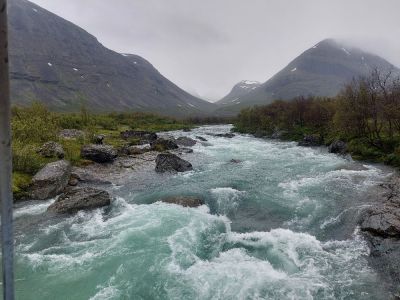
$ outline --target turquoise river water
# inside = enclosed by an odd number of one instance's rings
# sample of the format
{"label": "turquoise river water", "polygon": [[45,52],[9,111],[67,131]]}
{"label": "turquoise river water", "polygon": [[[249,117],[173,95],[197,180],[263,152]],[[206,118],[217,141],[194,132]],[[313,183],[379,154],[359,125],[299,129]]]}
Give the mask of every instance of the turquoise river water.
{"label": "turquoise river water", "polygon": [[[297,147],[295,143],[260,139],[243,134],[230,139],[210,136],[206,133],[229,132],[230,126],[209,126],[198,128],[189,133],[173,132],[175,136],[203,136],[210,141],[193,147],[195,153],[183,155],[194,165],[194,171],[173,175],[157,174],[152,170],[145,173],[139,183],[128,176],[124,185],[105,187],[116,197],[110,207],[68,216],[47,216],[45,210],[52,201],[30,203],[16,209],[16,279],[17,299],[266,299],[389,299],[385,285],[368,265],[368,246],[358,233],[356,223],[359,212],[374,201],[373,187],[386,179],[391,172],[381,167],[359,163],[328,153],[325,149]],[[198,208],[187,208],[159,202],[159,198],[175,195],[195,195],[203,197],[207,204]],[[241,163],[231,163],[230,159],[240,159]]]}

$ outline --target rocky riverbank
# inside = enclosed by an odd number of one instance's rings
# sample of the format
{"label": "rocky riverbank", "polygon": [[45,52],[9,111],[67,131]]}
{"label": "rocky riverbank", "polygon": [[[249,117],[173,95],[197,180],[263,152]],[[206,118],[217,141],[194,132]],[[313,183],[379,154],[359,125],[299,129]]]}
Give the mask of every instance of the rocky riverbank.
{"label": "rocky riverbank", "polygon": [[[349,160],[341,156],[331,155],[319,148],[296,147],[295,143],[258,139],[245,135],[237,135],[233,138],[212,135],[231,131],[229,126],[205,126],[188,133],[175,131],[171,134],[175,142],[183,135],[197,141],[194,147],[188,145],[192,142],[180,140],[183,147],[193,150],[193,154],[187,153],[181,148],[159,152],[150,149],[150,143],[129,145],[129,153],[138,153],[143,146],[143,154],[123,154],[118,144],[112,144],[119,154],[112,162],[74,164],[67,189],[54,199],[42,201],[31,201],[15,210],[16,251],[18,260],[19,291],[29,291],[21,299],[40,298],[40,291],[30,288],[39,282],[44,282],[53,299],[61,291],[74,298],[88,298],[102,294],[111,279],[118,297],[135,297],[139,294],[146,298],[172,298],[164,289],[155,291],[151,287],[155,284],[162,287],[166,282],[181,294],[173,294],[179,298],[196,298],[199,279],[207,285],[206,298],[229,291],[232,297],[240,292],[246,297],[257,295],[269,299],[271,294],[283,299],[290,294],[296,298],[359,299],[393,299],[393,294],[389,288],[390,278],[383,279],[369,264],[369,250],[367,242],[359,234],[353,234],[363,210],[378,201],[386,190],[380,183],[386,182],[393,170]],[[192,163],[194,171],[179,174],[156,172],[156,157],[167,152]],[[71,278],[77,278],[77,282],[85,282],[87,293],[70,289]],[[169,155],[162,160],[170,168]],[[94,205],[105,205],[100,209],[92,209]],[[198,135],[209,140],[199,142]],[[250,286],[248,290],[242,291],[242,286]],[[171,272],[171,266],[180,273]],[[166,146],[176,147],[169,141]],[[86,210],[75,213],[77,208]],[[254,277],[258,283],[254,287]]]}
{"label": "rocky riverbank", "polygon": [[400,299],[400,176],[394,175],[388,182],[379,186],[382,191],[382,198],[377,201],[375,205],[365,210],[360,219],[360,228],[362,232],[369,244],[370,250],[370,262],[373,267],[379,271],[382,276],[392,280],[398,297],[395,299]]}
{"label": "rocky riverbank", "polygon": [[[370,255],[369,259],[371,266],[379,272],[381,276],[387,280],[390,289],[394,289],[395,299],[400,299],[400,178],[399,174],[395,174],[386,182],[374,188],[380,190],[377,194],[381,195],[372,206],[363,211],[358,222],[361,231],[368,243],[370,250]],[[347,145],[344,141],[338,140],[334,140],[330,145],[325,145],[319,135],[305,135],[303,139],[298,142],[298,146],[307,147],[327,147],[328,152],[343,156],[350,155],[347,151]],[[276,132],[270,136],[263,134],[253,134],[253,136],[260,138],[281,139],[285,132]]]}
{"label": "rocky riverbank", "polygon": [[[59,213],[74,213],[80,210],[86,210],[109,205],[113,197],[105,191],[107,185],[119,186],[124,184],[129,177],[130,184],[139,184],[145,173],[152,177],[156,173],[169,173],[184,172],[192,170],[191,163],[181,158],[182,154],[194,153],[191,147],[204,140],[185,137],[174,138],[169,136],[159,136],[153,132],[131,131],[120,132],[123,139],[138,138],[137,145],[133,146],[128,144],[117,148],[110,145],[103,144],[103,136],[97,144],[84,145],[81,150],[81,157],[87,161],[84,166],[71,166],[70,162],[63,159],[63,151],[62,146],[54,142],[47,143],[41,148],[47,151],[42,151],[48,157],[60,158],[60,160],[49,163],[34,176],[30,188],[29,198],[35,200],[45,200],[57,197],[56,201],[48,208],[48,212]],[[183,196],[179,196],[179,201],[168,200],[168,202],[183,205],[194,206],[192,199],[187,199]]]}

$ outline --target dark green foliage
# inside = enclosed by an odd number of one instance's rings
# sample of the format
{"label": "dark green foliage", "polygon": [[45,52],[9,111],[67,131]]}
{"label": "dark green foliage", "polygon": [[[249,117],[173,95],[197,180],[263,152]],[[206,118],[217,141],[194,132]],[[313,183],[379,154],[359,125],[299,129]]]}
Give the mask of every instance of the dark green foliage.
{"label": "dark green foliage", "polygon": [[49,112],[46,107],[42,104],[35,102],[31,106],[23,108],[19,107],[13,107],[12,112],[12,129],[13,139],[27,144],[38,143],[43,143],[51,140],[55,140],[57,136],[59,127],[57,118],[54,113]]}
{"label": "dark green foliage", "polygon": [[[81,147],[86,144],[93,143],[95,135],[102,134],[106,136],[104,142],[117,148],[139,144],[139,139],[121,139],[120,132],[127,129],[153,131],[167,131],[194,128],[187,121],[183,122],[172,118],[158,116],[153,114],[141,113],[126,113],[90,114],[83,105],[80,113],[57,113],[49,111],[43,104],[36,102],[28,107],[13,107],[12,111],[13,163],[13,168],[15,180],[13,187],[15,193],[19,195],[25,194],[28,180],[47,163],[55,160],[42,157],[36,152],[45,142],[54,141],[61,144],[65,153],[65,159],[76,165],[81,165],[87,162],[81,158]],[[59,132],[63,129],[76,129],[84,132],[84,136],[73,139],[64,139],[59,137]]]}
{"label": "dark green foliage", "polygon": [[316,134],[320,135],[326,145],[330,144],[333,140],[338,139],[348,142],[348,150],[354,158],[384,163],[400,167],[400,79],[392,77],[390,73],[383,75],[376,70],[367,78],[361,78],[348,84],[338,96],[334,98],[297,97],[289,102],[281,101],[276,101],[266,106],[255,107],[242,110],[235,123],[235,131],[247,133],[271,135],[275,132],[282,131],[281,138],[292,140],[301,140],[305,135]]}
{"label": "dark green foliage", "polygon": [[30,176],[26,174],[15,172],[13,172],[12,183],[12,189],[14,197],[17,200],[25,197],[28,196],[27,189],[28,189],[31,182],[31,176]]}

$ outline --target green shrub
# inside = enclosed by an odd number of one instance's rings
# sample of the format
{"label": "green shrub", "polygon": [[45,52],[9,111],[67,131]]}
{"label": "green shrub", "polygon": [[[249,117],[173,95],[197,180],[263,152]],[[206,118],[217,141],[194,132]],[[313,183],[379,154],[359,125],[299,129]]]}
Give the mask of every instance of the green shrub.
{"label": "green shrub", "polygon": [[64,150],[65,155],[64,159],[68,160],[69,161],[74,165],[80,165],[82,160],[81,155],[81,150],[83,143],[79,140],[63,140],[62,139],[61,144]]}
{"label": "green shrub", "polygon": [[52,140],[57,140],[57,136],[59,129],[57,119],[53,113],[49,112],[43,104],[37,103],[33,103],[30,107],[22,108],[14,107],[12,111],[12,135],[13,139],[27,144],[36,143],[43,143]]}
{"label": "green shrub", "polygon": [[14,199],[20,199],[24,197],[28,196],[28,189],[31,183],[31,181],[32,177],[26,174],[21,173],[17,172],[13,172],[12,177],[12,190],[14,197]]}
{"label": "green shrub", "polygon": [[26,144],[20,141],[14,140],[12,147],[12,156],[13,170],[20,173],[29,174],[33,175],[43,167],[47,163],[52,160],[44,158],[37,153],[38,146],[34,144]]}

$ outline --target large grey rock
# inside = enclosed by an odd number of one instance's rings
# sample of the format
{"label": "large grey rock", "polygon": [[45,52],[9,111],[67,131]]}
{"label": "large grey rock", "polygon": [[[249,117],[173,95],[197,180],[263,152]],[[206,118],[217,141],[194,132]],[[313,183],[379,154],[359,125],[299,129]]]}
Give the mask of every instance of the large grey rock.
{"label": "large grey rock", "polygon": [[160,151],[171,150],[179,148],[177,144],[173,139],[167,138],[160,138],[150,143],[152,150]]}
{"label": "large grey rock", "polygon": [[56,162],[50,163],[43,168],[33,177],[32,182],[31,190],[30,194],[33,199],[43,200],[47,199],[52,198],[61,193],[68,184],[71,172],[71,164],[65,160],[61,160]]}
{"label": "large grey rock", "polygon": [[400,238],[400,207],[392,205],[386,205],[382,207],[375,207],[370,209],[366,211],[362,221],[360,225],[360,229],[369,233],[383,237],[396,237]]}
{"label": "large grey rock", "polygon": [[298,146],[303,146],[307,147],[318,146],[322,145],[323,140],[322,140],[321,136],[316,134],[311,134],[313,135],[305,135],[303,139],[303,140],[298,143]]}
{"label": "large grey rock", "polygon": [[51,212],[62,213],[74,213],[80,210],[87,210],[110,205],[111,201],[111,197],[109,193],[103,190],[88,187],[78,188],[71,189],[66,192],[59,197],[53,204],[49,206],[47,210]]}
{"label": "large grey rock", "polygon": [[330,146],[329,144],[328,150],[330,153],[341,154],[346,154],[347,150],[347,145],[344,141],[338,140],[334,140]]}
{"label": "large grey rock", "polygon": [[65,155],[63,147],[59,144],[53,141],[50,141],[46,143],[42,145],[42,146],[38,151],[39,154],[44,157],[49,158],[57,158],[61,159],[64,158],[64,154]]}
{"label": "large grey rock", "polygon": [[180,137],[176,139],[176,143],[180,146],[190,147],[194,146],[197,142],[195,140],[188,137]]}
{"label": "large grey rock", "polygon": [[156,169],[155,167],[156,172],[161,172],[159,173],[168,172],[182,172],[189,171],[193,169],[192,165],[188,161],[184,160],[173,154],[167,153],[162,153],[157,156],[156,161]]}
{"label": "large grey rock", "polygon": [[93,161],[96,162],[101,163],[112,162],[117,156],[117,152],[112,146],[104,145],[100,145],[90,144],[92,145],[87,145],[83,146],[81,150],[81,154],[82,158],[88,159]]}
{"label": "large grey rock", "polygon": [[186,207],[197,207],[205,204],[203,200],[197,197],[191,196],[172,196],[174,197],[170,197],[162,199],[161,201],[167,203],[180,205]]}
{"label": "large grey rock", "polygon": [[384,278],[400,292],[400,259],[400,178],[396,176],[390,182],[382,184],[378,188],[383,188],[384,192],[381,196],[384,199],[380,201],[374,206],[370,207],[361,215],[360,224],[360,228],[369,245],[370,253],[369,262],[380,274]]}
{"label": "large grey rock", "polygon": [[121,137],[124,139],[128,139],[133,138],[138,139],[140,144],[147,144],[157,140],[158,137],[156,133],[151,132],[147,131],[143,131],[127,130],[128,131],[121,132]]}

